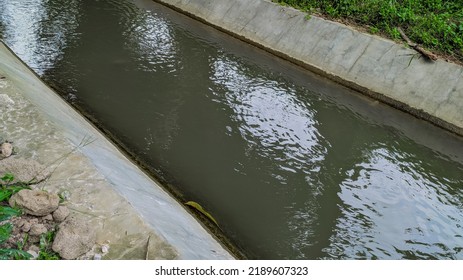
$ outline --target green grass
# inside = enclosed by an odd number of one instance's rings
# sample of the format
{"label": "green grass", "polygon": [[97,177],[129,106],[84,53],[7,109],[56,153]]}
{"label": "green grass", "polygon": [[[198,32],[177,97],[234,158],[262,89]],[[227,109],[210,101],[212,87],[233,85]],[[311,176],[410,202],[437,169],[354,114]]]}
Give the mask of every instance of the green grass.
{"label": "green grass", "polygon": [[356,23],[372,33],[378,33],[395,40],[400,40],[400,35],[396,27],[401,27],[411,40],[435,52],[453,57],[457,61],[463,62],[463,0],[457,0],[274,0],[281,4],[292,6],[306,12],[320,14],[332,19],[344,19]]}
{"label": "green grass", "polygon": [[0,222],[3,221],[8,220],[10,217],[20,215],[21,211],[7,206],[7,202],[12,195],[21,190],[29,188],[27,185],[21,184],[12,184],[14,179],[14,175],[8,173],[0,177]]}
{"label": "green grass", "polygon": [[[0,248],[0,260],[17,259],[17,260],[22,259],[30,259],[32,256],[28,253],[22,250],[23,249]],[[0,245],[7,240],[8,240],[11,234],[12,229],[12,225],[9,223],[4,224],[0,225]]]}
{"label": "green grass", "polygon": [[58,254],[56,253],[51,249],[53,241],[55,237],[55,232],[53,231],[49,231],[49,232],[42,234],[40,238],[40,248],[39,255],[37,259],[40,260],[59,260],[60,258]]}
{"label": "green grass", "polygon": [[[21,210],[14,209],[5,205],[6,203],[12,195],[22,189],[29,188],[28,186],[19,184],[17,185],[12,183],[14,179],[14,175],[6,173],[0,179],[0,222],[7,220],[13,216],[17,216],[21,214]],[[32,256],[28,253],[22,250],[22,247],[23,246],[17,246],[21,248],[16,249],[6,248],[0,248],[0,260],[17,259],[30,259]],[[12,229],[12,225],[9,223],[5,223],[0,225],[0,245],[10,238]]]}
{"label": "green grass", "polygon": [[8,173],[0,177],[0,222],[3,221],[8,220],[10,217],[20,215],[21,211],[7,206],[7,202],[12,195],[17,192],[21,190],[29,187],[24,185],[18,184],[10,184],[14,180],[14,176]]}

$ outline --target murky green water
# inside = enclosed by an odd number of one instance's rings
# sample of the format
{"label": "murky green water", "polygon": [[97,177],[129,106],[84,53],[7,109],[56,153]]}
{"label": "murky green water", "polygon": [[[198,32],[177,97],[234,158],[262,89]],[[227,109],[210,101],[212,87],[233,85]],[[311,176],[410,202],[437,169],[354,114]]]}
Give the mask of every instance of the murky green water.
{"label": "murky green water", "polygon": [[409,259],[463,259],[463,141],[430,125],[358,95],[200,24],[149,1],[99,0],[0,0],[0,37],[45,80],[59,87],[67,100],[85,107],[99,122],[133,150],[163,178],[181,190],[185,199],[198,201],[218,220],[224,232],[252,258],[267,259]]}

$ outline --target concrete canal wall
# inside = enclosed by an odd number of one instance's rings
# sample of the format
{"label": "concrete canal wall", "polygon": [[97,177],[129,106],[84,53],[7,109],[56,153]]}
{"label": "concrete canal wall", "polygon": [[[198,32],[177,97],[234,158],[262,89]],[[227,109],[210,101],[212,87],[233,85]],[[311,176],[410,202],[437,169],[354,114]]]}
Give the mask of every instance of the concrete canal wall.
{"label": "concrete canal wall", "polygon": [[305,13],[264,0],[154,0],[191,16],[243,40],[247,41],[295,63],[381,101],[419,117],[460,135],[463,135],[463,67],[458,65],[441,60],[431,62],[419,57],[415,51],[388,40],[356,31],[349,27],[313,16],[308,19]]}
{"label": "concrete canal wall", "polygon": [[114,259],[234,259],[231,255],[176,201],[155,182],[130,161],[93,126],[49,88],[0,41],[0,126],[0,137],[13,141],[19,151],[17,157],[30,157],[53,169],[51,177],[40,187],[51,192],[65,191],[69,193],[68,206],[74,214],[80,216],[97,230],[97,243],[109,245],[110,249],[106,258]]}

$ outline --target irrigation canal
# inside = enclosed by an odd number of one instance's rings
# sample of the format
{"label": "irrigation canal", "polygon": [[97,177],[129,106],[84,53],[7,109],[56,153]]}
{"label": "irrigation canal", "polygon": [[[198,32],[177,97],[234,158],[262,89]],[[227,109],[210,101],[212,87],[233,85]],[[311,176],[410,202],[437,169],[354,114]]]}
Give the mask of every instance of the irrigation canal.
{"label": "irrigation canal", "polygon": [[179,197],[198,202],[214,216],[226,236],[250,258],[265,259],[463,259],[463,143],[462,139],[305,71],[291,64],[148,0],[0,0],[0,37],[46,82],[56,88],[68,102],[80,108],[129,150],[163,182],[173,187]]}

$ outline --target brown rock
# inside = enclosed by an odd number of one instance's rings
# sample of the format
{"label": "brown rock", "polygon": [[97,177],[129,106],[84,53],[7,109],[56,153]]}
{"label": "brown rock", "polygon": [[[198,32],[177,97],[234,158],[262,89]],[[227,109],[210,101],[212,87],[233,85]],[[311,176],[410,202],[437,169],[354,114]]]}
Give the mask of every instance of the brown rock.
{"label": "brown rock", "polygon": [[53,217],[56,222],[63,222],[70,213],[68,208],[65,206],[59,206],[53,213]]}
{"label": "brown rock", "polygon": [[15,194],[10,198],[9,203],[11,207],[18,207],[24,210],[25,213],[36,216],[45,216],[51,213],[57,209],[59,205],[59,199],[58,195],[39,190],[32,190],[24,189]]}
{"label": "brown rock", "polygon": [[45,221],[53,221],[53,217],[52,214],[49,214],[43,217],[41,218]]}
{"label": "brown rock", "polygon": [[5,158],[10,157],[13,152],[13,146],[12,144],[8,142],[5,142],[0,145],[0,158]]}
{"label": "brown rock", "polygon": [[38,251],[32,250],[28,250],[27,253],[29,253],[31,255],[33,260],[36,260],[37,259],[39,255]]}
{"label": "brown rock", "polygon": [[30,182],[34,183],[42,181],[50,176],[51,172],[49,168],[47,168],[43,165],[34,160],[30,159],[26,159],[11,157],[0,160],[0,174],[10,173],[14,175],[14,179],[12,183],[20,182],[24,182],[28,183]]}
{"label": "brown rock", "polygon": [[91,250],[96,241],[96,233],[86,222],[71,216],[64,221],[60,226],[52,246],[53,251],[57,252],[63,259],[75,259],[81,255]]}
{"label": "brown rock", "polygon": [[20,227],[20,229],[24,232],[29,232],[31,228],[31,224],[29,222],[25,221],[24,221]]}
{"label": "brown rock", "polygon": [[45,225],[41,224],[33,224],[30,228],[29,234],[33,236],[38,236],[42,234],[47,232],[47,229]]}

